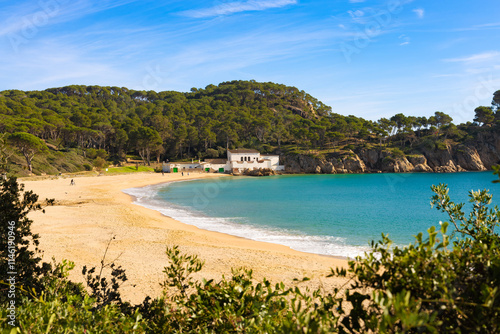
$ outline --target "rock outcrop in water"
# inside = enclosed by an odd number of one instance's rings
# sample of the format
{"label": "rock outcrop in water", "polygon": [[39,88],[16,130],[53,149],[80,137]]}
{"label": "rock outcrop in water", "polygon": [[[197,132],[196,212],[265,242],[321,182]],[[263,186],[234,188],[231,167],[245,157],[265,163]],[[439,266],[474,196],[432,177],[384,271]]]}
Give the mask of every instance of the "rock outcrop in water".
{"label": "rock outcrop in water", "polygon": [[336,153],[320,154],[290,154],[282,156],[281,163],[285,165],[286,172],[291,173],[339,174],[352,173],[389,172],[399,173],[414,172],[450,172],[491,170],[492,166],[500,163],[500,134],[493,133],[481,134],[473,144],[447,145],[431,148],[421,147],[418,154],[406,155],[398,150],[377,147],[360,149],[355,152],[351,150]]}
{"label": "rock outcrop in water", "polygon": [[250,170],[246,170],[244,173],[244,175],[251,176],[267,176],[276,175],[276,173],[274,170],[267,168],[258,168],[260,169]]}

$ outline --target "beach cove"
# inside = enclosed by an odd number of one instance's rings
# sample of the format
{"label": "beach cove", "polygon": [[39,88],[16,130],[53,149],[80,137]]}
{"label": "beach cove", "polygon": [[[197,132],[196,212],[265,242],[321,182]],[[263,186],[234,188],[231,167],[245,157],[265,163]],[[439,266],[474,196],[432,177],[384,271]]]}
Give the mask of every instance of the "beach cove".
{"label": "beach cove", "polygon": [[425,235],[428,228],[432,226],[439,228],[439,221],[448,221],[448,215],[430,207],[430,201],[433,194],[430,186],[444,183],[449,185],[451,199],[457,203],[467,203],[469,190],[491,189],[493,196],[492,205],[499,204],[496,188],[491,182],[494,176],[489,172],[468,172],[464,173],[405,173],[318,175],[285,175],[260,178],[248,177],[235,177],[195,180],[191,182],[175,182],[139,188],[126,189],[125,192],[135,197],[135,203],[160,212],[179,221],[206,230],[221,232],[249,239],[287,246],[298,251],[353,259],[370,250],[369,243],[381,239],[381,233],[388,234],[395,246],[403,247],[415,241],[414,236],[421,232]]}
{"label": "beach cove", "polygon": [[28,179],[21,180],[27,190],[33,190],[42,199],[54,197],[56,205],[46,208],[46,213],[31,213],[30,218],[34,220],[32,231],[40,234],[40,249],[44,251],[44,260],[49,262],[53,256],[58,261],[65,259],[75,262],[75,268],[70,275],[71,280],[83,282],[81,270],[84,265],[90,267],[99,265],[109,240],[114,237],[107,254],[106,262],[114,260],[126,270],[128,280],[122,288],[122,296],[133,303],[140,303],[147,296],[154,298],[161,294],[160,284],[164,279],[163,269],[168,263],[165,253],[166,246],[178,245],[183,253],[198,255],[206,264],[196,278],[218,279],[223,275],[229,276],[232,268],[246,267],[253,270],[256,280],[265,277],[274,283],[282,281],[289,284],[295,278],[308,277],[312,280],[301,284],[313,288],[321,287],[328,291],[345,283],[343,279],[325,278],[332,267],[348,265],[346,260],[296,251],[286,246],[246,239],[222,233],[203,230],[165,216],[156,211],[133,204],[133,198],[121,190],[171,182],[205,178],[222,177],[217,174],[194,174],[182,176],[178,174],[135,173],[123,175],[75,178],[75,186],[70,185],[70,178],[49,179],[36,181]]}

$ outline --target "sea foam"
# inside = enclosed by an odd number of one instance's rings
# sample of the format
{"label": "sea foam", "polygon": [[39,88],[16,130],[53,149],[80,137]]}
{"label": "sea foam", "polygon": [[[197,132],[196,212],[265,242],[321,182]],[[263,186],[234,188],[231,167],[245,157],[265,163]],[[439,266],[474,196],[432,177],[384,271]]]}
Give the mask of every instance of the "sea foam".
{"label": "sea foam", "polygon": [[345,238],[329,236],[313,235],[307,235],[302,232],[291,230],[276,228],[269,226],[255,226],[245,220],[245,217],[232,217],[228,218],[216,217],[211,217],[198,210],[168,202],[158,196],[158,191],[166,186],[166,184],[137,188],[131,188],[123,190],[124,193],[134,197],[134,204],[158,211],[164,215],[172,218],[186,224],[193,225],[201,229],[218,232],[253,240],[278,244],[286,246],[298,251],[323,255],[351,258],[358,256],[363,256],[365,251],[369,251],[368,247],[354,246],[347,244]]}

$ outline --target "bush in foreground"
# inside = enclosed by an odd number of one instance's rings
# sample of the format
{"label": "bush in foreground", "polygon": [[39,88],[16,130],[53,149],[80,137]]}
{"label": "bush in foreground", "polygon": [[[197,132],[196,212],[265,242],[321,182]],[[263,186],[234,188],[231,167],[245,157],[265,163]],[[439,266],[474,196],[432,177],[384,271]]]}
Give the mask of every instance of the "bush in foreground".
{"label": "bush in foreground", "polygon": [[424,240],[422,234],[416,235],[416,243],[404,248],[390,248],[391,242],[385,235],[379,243],[372,244],[372,251],[366,258],[350,263],[350,272],[354,274],[354,283],[352,289],[370,289],[372,293],[347,293],[347,300],[354,309],[342,320],[341,331],[351,332],[372,330],[387,333],[406,333],[419,332],[442,333],[500,333],[500,236],[493,230],[499,225],[500,215],[498,208],[488,209],[487,205],[491,203],[492,196],[486,191],[470,191],[470,201],[473,205],[472,211],[468,215],[463,212],[463,205],[451,203],[446,185],[432,186],[435,193],[431,203],[448,215],[459,237],[453,240],[447,233],[448,223],[442,223],[440,232],[431,227],[428,231],[428,237]]}

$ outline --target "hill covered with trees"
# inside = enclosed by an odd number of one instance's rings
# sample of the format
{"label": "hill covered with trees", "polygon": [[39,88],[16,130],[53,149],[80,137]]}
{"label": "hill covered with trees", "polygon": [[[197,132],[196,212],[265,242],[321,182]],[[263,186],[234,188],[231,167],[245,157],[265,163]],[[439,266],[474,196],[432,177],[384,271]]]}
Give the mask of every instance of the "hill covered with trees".
{"label": "hill covered with trees", "polygon": [[500,90],[495,93],[491,107],[478,106],[474,122],[455,125],[449,115],[439,112],[428,118],[397,114],[389,119],[383,118],[375,122],[352,116],[345,116],[334,113],[332,109],[305,92],[293,87],[272,83],[260,83],[253,81],[231,81],[184,93],[171,91],[159,92],[130,90],[126,88],[91,86],[69,86],[38,91],[7,90],[0,93],[0,132],[14,134],[18,140],[8,140],[6,134],[0,140],[0,153],[4,162],[8,153],[5,144],[9,143],[15,154],[9,157],[14,172],[22,175],[21,166],[36,173],[54,173],[89,169],[105,160],[117,164],[129,157],[139,157],[145,164],[170,160],[224,157],[226,149],[239,147],[254,148],[266,153],[280,153],[291,172],[308,172],[411,171],[406,162],[425,171],[448,165],[441,171],[454,171],[464,169],[488,169],[500,159],[497,133],[500,126]]}

